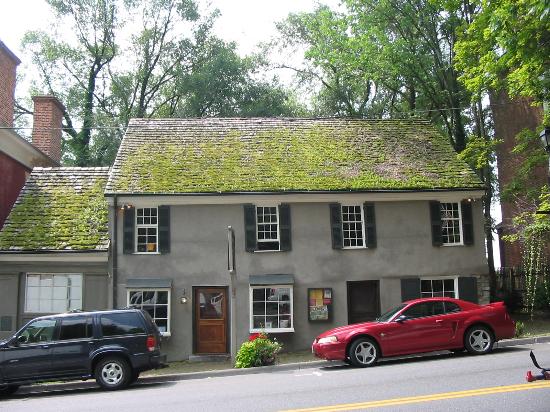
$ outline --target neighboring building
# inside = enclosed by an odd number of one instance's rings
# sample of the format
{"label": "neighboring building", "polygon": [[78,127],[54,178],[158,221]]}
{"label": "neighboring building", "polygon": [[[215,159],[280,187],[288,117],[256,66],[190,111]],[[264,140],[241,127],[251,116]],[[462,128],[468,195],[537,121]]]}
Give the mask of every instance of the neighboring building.
{"label": "neighboring building", "polygon": [[35,316],[72,310],[106,309],[112,306],[108,272],[108,209],[103,193],[108,175],[109,168],[46,168],[36,167],[29,177],[0,233],[0,338],[11,336],[16,329]]}
{"label": "neighboring building", "polygon": [[[495,137],[503,141],[497,148],[498,179],[501,192],[512,182],[517,171],[525,159],[520,155],[513,152],[516,143],[516,136],[525,129],[535,130],[542,124],[543,114],[542,107],[533,106],[531,99],[521,98],[511,99],[505,90],[491,94],[491,109],[493,114],[495,129]],[[500,266],[504,268],[513,268],[522,266],[522,251],[519,243],[504,241],[501,237],[514,233],[513,224],[513,218],[525,210],[525,205],[521,205],[521,199],[512,202],[501,199],[502,220],[498,227],[500,256]],[[540,166],[535,171],[535,178],[530,182],[531,188],[542,187],[547,181],[548,167]]]}
{"label": "neighboring building", "polygon": [[[292,350],[308,348],[316,334],[331,327],[374,318],[393,305],[412,297],[444,295],[485,302],[489,299],[481,198],[485,189],[473,171],[457,157],[447,139],[424,120],[269,119],[183,119],[131,120],[121,145],[105,191],[109,201],[115,306],[141,306],[151,313],[167,340],[162,344],[171,360],[185,359],[193,355],[230,353],[252,332],[266,330]],[[228,273],[228,226],[234,230],[236,274]]]}
{"label": "neighboring building", "polygon": [[0,228],[1,228],[29,174],[35,166],[58,166],[61,158],[61,119],[64,109],[62,105],[53,97],[47,96],[38,96],[33,98],[35,103],[34,116],[33,145],[17,134],[13,129],[15,83],[17,66],[21,61],[0,41]]}

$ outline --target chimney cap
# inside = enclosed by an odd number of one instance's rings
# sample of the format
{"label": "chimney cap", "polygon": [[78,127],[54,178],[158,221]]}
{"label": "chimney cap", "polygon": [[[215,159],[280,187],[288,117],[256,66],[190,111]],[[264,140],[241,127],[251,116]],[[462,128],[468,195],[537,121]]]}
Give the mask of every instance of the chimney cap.
{"label": "chimney cap", "polygon": [[4,51],[4,53],[16,64],[14,65],[18,65],[22,62],[21,61],[0,39],[0,50]]}
{"label": "chimney cap", "polygon": [[36,96],[32,96],[32,99],[35,104],[38,102],[38,103],[43,102],[51,102],[55,104],[61,111],[63,113],[65,113],[66,109],[64,105],[60,102],[58,98],[52,95],[34,95]]}

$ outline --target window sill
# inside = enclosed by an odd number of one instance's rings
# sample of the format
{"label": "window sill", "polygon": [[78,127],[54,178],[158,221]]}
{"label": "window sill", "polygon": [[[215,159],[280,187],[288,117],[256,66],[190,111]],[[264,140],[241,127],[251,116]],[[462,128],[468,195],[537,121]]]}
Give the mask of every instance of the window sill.
{"label": "window sill", "polygon": [[342,250],[363,250],[368,248],[366,246],[362,246],[360,247],[342,247]]}
{"label": "window sill", "polygon": [[159,255],[162,253],[158,252],[134,252],[131,254],[136,255]]}
{"label": "window sill", "polygon": [[269,329],[250,329],[250,333],[264,333],[273,334],[282,333],[295,332],[294,328],[278,328],[274,329],[273,328]]}
{"label": "window sill", "polygon": [[167,338],[171,337],[171,332],[160,332],[161,337],[163,338]]}
{"label": "window sill", "polygon": [[278,250],[255,250],[254,253],[271,253],[276,252],[274,253],[282,252],[284,251]]}
{"label": "window sill", "polygon": [[445,243],[441,245],[444,247],[449,247],[464,246],[464,243],[449,243],[445,244]]}

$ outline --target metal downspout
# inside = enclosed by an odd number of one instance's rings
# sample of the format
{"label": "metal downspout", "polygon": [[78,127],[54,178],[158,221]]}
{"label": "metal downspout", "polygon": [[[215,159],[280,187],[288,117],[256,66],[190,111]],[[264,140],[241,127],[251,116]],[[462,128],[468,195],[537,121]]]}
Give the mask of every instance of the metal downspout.
{"label": "metal downspout", "polygon": [[112,287],[113,295],[112,300],[113,308],[117,308],[117,297],[118,261],[118,245],[117,241],[118,229],[118,207],[117,196],[115,193],[113,200],[114,206],[113,221],[112,248],[112,265]]}

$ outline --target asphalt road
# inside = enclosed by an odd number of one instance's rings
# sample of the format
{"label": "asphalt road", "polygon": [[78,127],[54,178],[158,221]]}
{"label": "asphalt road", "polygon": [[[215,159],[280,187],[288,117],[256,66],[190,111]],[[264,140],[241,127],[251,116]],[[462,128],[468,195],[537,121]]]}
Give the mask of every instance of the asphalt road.
{"label": "asphalt road", "polygon": [[535,370],[529,357],[529,350],[533,348],[540,364],[550,366],[550,343],[496,349],[491,355],[475,357],[464,354],[441,354],[385,361],[372,368],[362,369],[331,363],[319,368],[266,372],[257,374],[219,377],[159,383],[140,383],[122,391],[107,393],[93,387],[52,391],[50,387],[31,387],[12,397],[0,401],[0,411],[56,411],[221,411],[284,411],[308,408],[312,411],[379,410],[392,411],[507,411],[550,412],[550,380],[527,384],[524,377],[527,370]]}

